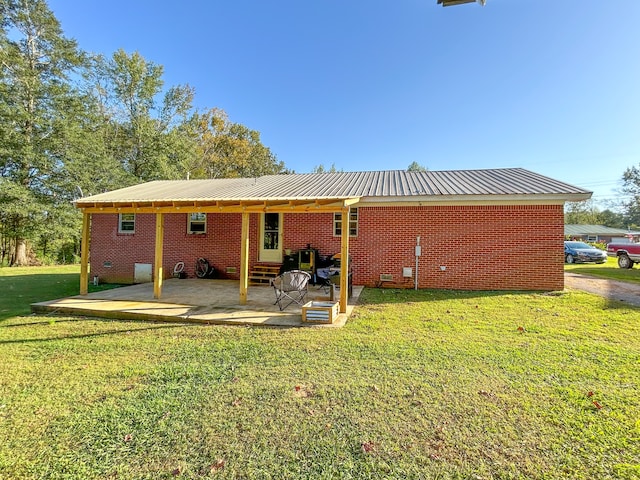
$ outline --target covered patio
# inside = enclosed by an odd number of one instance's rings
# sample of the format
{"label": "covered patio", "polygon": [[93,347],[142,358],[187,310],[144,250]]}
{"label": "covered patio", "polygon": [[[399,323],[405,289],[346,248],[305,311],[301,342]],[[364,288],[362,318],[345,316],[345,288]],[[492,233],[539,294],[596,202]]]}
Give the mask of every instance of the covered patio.
{"label": "covered patio", "polygon": [[[256,286],[251,288],[245,304],[239,304],[237,295],[240,282],[232,280],[181,279],[171,279],[164,281],[162,298],[153,298],[154,283],[140,284],[39,303],[32,304],[32,312],[37,313],[83,315],[102,318],[237,325],[293,327],[309,326],[336,327],[344,326],[363,288],[353,286],[353,295],[349,300],[346,312],[340,314],[332,324],[302,322],[302,307],[294,302],[282,311],[274,304],[275,296],[273,288],[266,286]],[[305,301],[320,301],[328,299],[329,292],[317,286],[310,285]]]}
{"label": "covered patio", "polygon": [[[350,208],[361,200],[359,196],[326,193],[329,186],[325,184],[321,185],[322,194],[305,191],[304,195],[287,193],[296,189],[289,185],[283,192],[278,182],[272,183],[279,177],[296,180],[293,175],[268,176],[264,186],[257,190],[258,179],[222,179],[215,181],[156,181],[80,199],[74,203],[83,213],[81,252],[80,295],[88,295],[90,243],[91,244],[91,219],[93,215],[110,214],[155,214],[155,232],[153,274],[153,289],[148,295],[147,300],[164,298],[167,275],[164,264],[165,218],[167,214],[189,214],[193,213],[214,214],[236,213],[241,214],[242,224],[239,245],[239,281],[234,282],[236,286],[235,303],[240,308],[247,305],[249,296],[250,243],[249,228],[251,215],[269,213],[286,213],[309,214],[328,212],[341,214],[340,258],[349,258],[349,226]],[[348,262],[342,262],[340,273],[339,296],[335,300],[338,304],[340,314],[347,314],[349,282]],[[304,178],[301,185],[308,190]]]}

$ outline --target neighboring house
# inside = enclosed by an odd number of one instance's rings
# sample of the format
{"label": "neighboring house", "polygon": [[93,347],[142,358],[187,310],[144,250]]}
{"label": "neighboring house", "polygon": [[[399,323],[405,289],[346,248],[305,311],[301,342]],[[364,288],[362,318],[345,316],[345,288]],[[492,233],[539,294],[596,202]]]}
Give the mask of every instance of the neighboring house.
{"label": "neighboring house", "polygon": [[[153,269],[156,296],[160,296],[162,278],[169,277],[176,262],[184,261],[191,277],[197,257],[207,258],[226,278],[240,279],[241,304],[246,300],[247,274],[257,263],[281,263],[285,251],[302,249],[310,245],[323,257],[341,252],[343,258],[351,258],[352,281],[355,285],[477,290],[563,290],[563,203],[588,199],[592,192],[519,168],[502,169],[410,172],[406,171],[351,172],[275,175],[245,179],[155,181],[77,200],[76,206],[84,211],[83,246],[83,284],[87,278],[88,249],[90,244],[91,274],[110,282],[133,282],[136,263]],[[421,256],[414,255],[419,240]]]}
{"label": "neighboring house", "polygon": [[565,237],[572,240],[580,240],[588,242],[598,242],[602,243],[639,241],[640,237],[640,232],[608,227],[599,225],[565,224],[564,229]]}

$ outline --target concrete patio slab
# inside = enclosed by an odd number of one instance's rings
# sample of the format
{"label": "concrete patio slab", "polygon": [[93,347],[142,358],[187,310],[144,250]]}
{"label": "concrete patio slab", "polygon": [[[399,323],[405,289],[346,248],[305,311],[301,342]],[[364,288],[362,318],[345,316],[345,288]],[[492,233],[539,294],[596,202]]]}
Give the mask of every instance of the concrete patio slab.
{"label": "concrete patio slab", "polygon": [[[230,280],[186,279],[168,279],[163,284],[161,299],[153,299],[153,283],[145,283],[92,293],[84,296],[77,296],[32,304],[31,309],[33,313],[76,315],[115,319],[179,322],[195,322],[209,324],[256,325],[296,327],[308,326],[330,328],[344,326],[363,288],[354,286],[346,314],[340,314],[333,324],[315,324],[302,322],[302,307],[294,303],[281,312],[275,303],[275,296],[273,288],[266,286],[249,286],[247,305],[239,305],[239,282]],[[328,293],[321,288],[311,285],[305,301],[328,300]]]}

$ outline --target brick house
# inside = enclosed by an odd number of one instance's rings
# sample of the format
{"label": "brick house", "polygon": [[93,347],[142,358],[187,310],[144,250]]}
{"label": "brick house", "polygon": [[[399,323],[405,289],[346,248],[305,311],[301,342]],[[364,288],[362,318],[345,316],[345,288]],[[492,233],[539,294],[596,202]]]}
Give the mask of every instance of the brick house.
{"label": "brick house", "polygon": [[578,240],[589,242],[609,243],[616,242],[636,242],[640,237],[640,232],[627,229],[614,228],[601,225],[575,224],[565,224],[564,229],[565,239]]}
{"label": "brick house", "polygon": [[[339,253],[351,259],[352,282],[357,285],[477,290],[558,290],[564,287],[563,270],[564,202],[588,199],[592,192],[522,169],[408,172],[404,171],[360,172],[278,175],[247,179],[156,181],[80,199],[75,205],[84,211],[83,248],[83,283],[87,282],[89,250],[91,259],[91,274],[111,282],[134,282],[135,264],[152,266],[159,297],[162,279],[171,275],[174,264],[183,260],[187,274],[192,277],[196,258],[206,257],[223,277],[240,280],[240,298],[242,303],[250,270],[258,263],[282,263],[284,254],[311,246],[321,257]],[[419,240],[422,254],[415,256]]]}

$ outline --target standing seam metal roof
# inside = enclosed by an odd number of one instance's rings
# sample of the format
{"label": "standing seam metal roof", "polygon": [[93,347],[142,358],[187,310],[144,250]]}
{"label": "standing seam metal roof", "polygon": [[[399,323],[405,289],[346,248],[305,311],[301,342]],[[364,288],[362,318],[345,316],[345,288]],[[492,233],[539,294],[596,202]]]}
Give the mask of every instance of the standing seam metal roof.
{"label": "standing seam metal roof", "polygon": [[520,195],[584,195],[588,197],[590,191],[520,168],[411,172],[402,170],[392,171],[342,172],[278,175],[272,175],[255,178],[198,180],[170,180],[150,182],[81,199],[76,202],[80,206],[87,203],[186,200],[200,201],[205,200],[253,200],[345,198],[360,197],[404,198],[429,196]]}
{"label": "standing seam metal roof", "polygon": [[601,225],[566,224],[565,223],[564,230],[565,235],[602,235],[600,236],[615,235],[624,236],[629,234],[634,235],[640,235],[640,231],[633,231],[626,229],[614,228]]}

